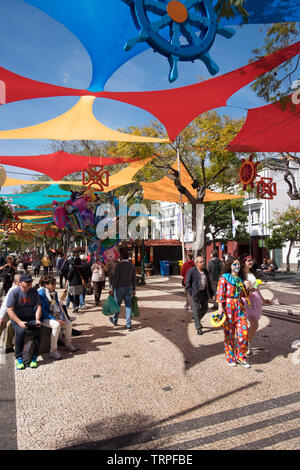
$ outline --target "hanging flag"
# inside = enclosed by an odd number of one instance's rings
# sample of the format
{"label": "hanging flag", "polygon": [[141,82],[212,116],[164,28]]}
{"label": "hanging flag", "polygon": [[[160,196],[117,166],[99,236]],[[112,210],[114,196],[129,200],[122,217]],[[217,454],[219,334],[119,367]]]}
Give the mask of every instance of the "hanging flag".
{"label": "hanging flag", "polygon": [[233,210],[232,208],[232,231],[233,239],[235,239],[236,235],[236,222]]}
{"label": "hanging flag", "polygon": [[260,212],[260,220],[259,225],[261,233],[261,235],[264,235],[263,216],[263,208],[261,205]]}
{"label": "hanging flag", "polygon": [[252,235],[252,217],[250,205],[248,207],[248,231],[250,235],[251,237]]}

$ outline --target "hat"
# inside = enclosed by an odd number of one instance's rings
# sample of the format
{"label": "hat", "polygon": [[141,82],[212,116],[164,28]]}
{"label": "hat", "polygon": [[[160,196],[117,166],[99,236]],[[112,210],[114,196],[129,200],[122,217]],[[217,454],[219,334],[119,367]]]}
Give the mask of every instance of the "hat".
{"label": "hat", "polygon": [[23,273],[20,277],[19,282],[32,282],[33,280],[30,274],[26,273],[24,275]]}

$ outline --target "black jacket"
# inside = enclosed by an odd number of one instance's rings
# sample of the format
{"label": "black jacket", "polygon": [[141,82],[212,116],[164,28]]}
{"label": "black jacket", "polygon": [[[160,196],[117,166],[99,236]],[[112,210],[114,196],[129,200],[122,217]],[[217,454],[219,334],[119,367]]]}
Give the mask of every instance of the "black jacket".
{"label": "black jacket", "polygon": [[186,279],[185,288],[190,295],[191,295],[194,300],[197,300],[204,295],[208,298],[213,296],[214,292],[211,285],[207,269],[203,270],[206,277],[206,288],[204,291],[200,291],[199,286],[200,288],[200,274],[198,268],[194,267],[187,272]]}

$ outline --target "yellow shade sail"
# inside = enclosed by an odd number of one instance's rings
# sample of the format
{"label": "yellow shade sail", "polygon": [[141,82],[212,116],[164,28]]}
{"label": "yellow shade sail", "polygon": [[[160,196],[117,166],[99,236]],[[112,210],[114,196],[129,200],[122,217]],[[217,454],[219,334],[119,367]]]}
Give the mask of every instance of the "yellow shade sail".
{"label": "yellow shade sail", "polygon": [[104,189],[104,192],[107,192],[117,188],[134,182],[133,179],[134,175],[142,168],[154,158],[152,157],[144,160],[140,160],[132,162],[124,169],[113,175],[109,179],[109,187]]}
{"label": "yellow shade sail", "polygon": [[[178,203],[180,202],[180,194],[173,181],[166,176],[160,180],[153,183],[141,183],[144,191],[144,199],[147,199],[157,201],[173,202]],[[228,200],[242,198],[243,196],[215,192],[206,190],[204,202],[218,201],[223,200]],[[180,166],[180,174],[181,184],[186,187],[191,194],[196,198],[197,196],[197,190],[192,188],[192,179],[182,163]],[[190,203],[186,196],[182,194],[182,203]],[[177,171],[177,163],[172,167]]]}
{"label": "yellow shade sail", "polygon": [[53,184],[58,185],[67,185],[78,186],[82,186],[82,182],[76,181],[57,181],[49,180],[51,181],[32,180],[28,180],[16,179],[8,177],[2,187],[14,186],[23,185],[49,185]]}
{"label": "yellow shade sail", "polygon": [[95,97],[91,96],[82,96],[75,106],[65,113],[51,120],[32,126],[16,129],[0,131],[0,139],[49,139],[66,141],[75,140],[95,140],[112,141],[154,143],[165,143],[170,141],[167,139],[162,139],[140,136],[118,132],[105,126],[98,121],[93,114],[92,109]]}

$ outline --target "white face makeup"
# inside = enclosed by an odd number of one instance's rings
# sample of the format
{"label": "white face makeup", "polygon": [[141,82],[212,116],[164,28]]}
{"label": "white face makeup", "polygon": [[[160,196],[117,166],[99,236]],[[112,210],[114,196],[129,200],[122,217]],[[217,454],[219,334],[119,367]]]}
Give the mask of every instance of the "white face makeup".
{"label": "white face makeup", "polygon": [[240,271],[240,263],[238,261],[234,261],[232,265],[231,264],[231,268],[232,272],[237,273]]}

